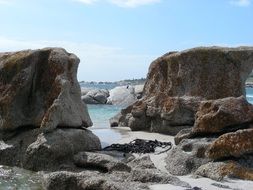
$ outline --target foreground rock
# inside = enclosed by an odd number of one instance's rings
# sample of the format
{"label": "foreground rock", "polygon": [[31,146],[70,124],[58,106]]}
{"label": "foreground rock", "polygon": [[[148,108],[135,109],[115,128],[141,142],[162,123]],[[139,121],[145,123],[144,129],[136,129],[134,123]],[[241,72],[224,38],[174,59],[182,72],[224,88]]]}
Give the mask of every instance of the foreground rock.
{"label": "foreground rock", "polygon": [[0,142],[0,163],[4,165],[13,166],[17,166],[25,168],[30,170],[37,171],[43,170],[46,171],[53,171],[61,169],[65,167],[70,168],[74,168],[73,159],[74,155],[81,151],[88,151],[97,150],[101,149],[100,140],[93,133],[87,130],[79,129],[57,129],[52,132],[48,133],[44,133],[37,129],[26,131],[17,134],[13,137]]}
{"label": "foreground rock", "polygon": [[89,168],[93,167],[95,169],[99,170],[99,169],[104,172],[121,171],[131,171],[131,168],[122,162],[119,161],[115,159],[111,156],[105,154],[95,153],[83,152],[79,152],[74,158],[74,163],[79,167],[85,168]]}
{"label": "foreground rock", "polygon": [[11,53],[1,53],[0,56],[0,164],[12,166],[17,166],[36,171],[41,170],[46,170],[53,171],[62,168],[74,166],[73,159],[74,155],[81,151],[88,151],[101,149],[100,141],[96,136],[85,128],[92,125],[86,106],[81,100],[81,92],[79,84],[76,77],[79,60],[74,54],[71,54],[60,48],[48,48],[39,50],[30,50]]}
{"label": "foreground rock", "polygon": [[174,148],[169,152],[167,157],[166,158],[166,163],[167,163],[166,167],[171,174],[176,175],[186,175],[191,173],[197,170],[200,166],[209,162],[210,160],[205,155],[205,153],[208,147],[214,139],[210,138],[197,138],[195,139],[184,139],[179,145]]}
{"label": "foreground rock", "polygon": [[175,143],[177,145],[168,155],[166,159],[167,163],[167,168],[170,173],[177,175],[184,175],[192,173],[216,180],[221,180],[227,176],[250,180],[253,180],[253,156],[253,132],[253,114],[252,116],[253,106],[246,101],[244,97],[235,98],[231,97],[215,100],[203,101],[196,115],[196,121],[192,129],[183,130],[178,133],[175,138]]}
{"label": "foreground rock", "polygon": [[229,157],[235,157],[237,158],[246,154],[252,154],[253,152],[253,126],[252,124],[252,128],[249,129],[239,130],[235,132],[227,133],[223,135],[218,138],[212,143],[207,151],[207,157],[211,158],[215,160],[221,159]]}
{"label": "foreground rock", "polygon": [[212,47],[210,48],[196,48],[180,52],[168,53],[154,61],[150,66],[143,94],[143,98],[130,106],[128,112],[122,115],[120,119],[125,121],[119,123],[120,125],[124,124],[134,130],[144,130],[158,132],[175,135],[182,129],[192,127],[195,121],[195,115],[201,102],[205,100],[211,100],[220,99],[228,97],[238,97],[245,94],[245,82],[248,76],[251,72],[253,68],[253,48],[249,47],[231,48],[226,48]]}
{"label": "foreground rock", "polygon": [[[147,190],[150,188],[148,186],[152,184],[172,184],[176,186],[186,187],[190,187],[190,185],[180,180],[176,177],[170,175],[166,173],[162,172],[155,168],[150,158],[146,156],[147,157],[141,158],[136,158],[127,163],[128,162],[124,163],[130,169],[126,170],[119,170],[115,168],[107,173],[103,173],[96,171],[70,172],[65,172],[65,171],[50,173],[44,175],[45,183],[47,189],[62,189],[62,190],[71,188],[73,190],[86,190],[90,189],[113,190],[115,189],[120,190],[136,189],[141,190]],[[94,153],[90,154],[84,153],[82,153],[82,156],[77,154],[77,158],[83,157],[84,154],[93,159],[98,156],[100,165],[108,165],[108,160],[113,160],[113,159],[100,154]],[[85,165],[87,160],[85,157]],[[118,163],[122,163],[124,162],[118,161]],[[105,160],[103,159],[100,158],[105,158]]]}
{"label": "foreground rock", "polygon": [[30,50],[11,53],[4,53],[0,54],[0,92],[1,90],[0,99],[0,131],[8,131],[27,126],[33,126],[39,128],[47,128],[52,129],[58,126],[73,127],[78,127],[82,126],[87,127],[92,125],[86,106],[82,102],[80,98],[81,94],[79,85],[76,76],[79,60],[74,54],[67,53],[64,49],[56,48],[45,48],[47,49],[35,50]]}

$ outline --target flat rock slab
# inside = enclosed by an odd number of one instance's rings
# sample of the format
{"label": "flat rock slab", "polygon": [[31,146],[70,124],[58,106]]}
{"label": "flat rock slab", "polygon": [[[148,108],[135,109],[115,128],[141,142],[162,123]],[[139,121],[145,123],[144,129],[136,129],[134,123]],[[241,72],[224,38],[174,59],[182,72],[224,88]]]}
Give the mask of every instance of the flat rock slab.
{"label": "flat rock slab", "polygon": [[91,152],[79,152],[74,158],[74,163],[79,167],[99,170],[103,172],[122,171],[127,171],[127,172],[131,171],[131,168],[123,162],[120,161],[116,159],[111,156],[104,154],[97,153]]}

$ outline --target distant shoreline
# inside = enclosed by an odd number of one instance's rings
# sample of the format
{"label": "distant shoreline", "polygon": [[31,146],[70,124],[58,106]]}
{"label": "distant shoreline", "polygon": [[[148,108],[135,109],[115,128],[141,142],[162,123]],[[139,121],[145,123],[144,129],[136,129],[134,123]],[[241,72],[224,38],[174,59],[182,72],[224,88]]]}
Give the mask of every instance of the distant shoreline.
{"label": "distant shoreline", "polygon": [[138,85],[145,84],[146,80],[145,78],[140,78],[142,79],[130,79],[118,81],[112,82],[105,81],[101,81],[97,82],[98,81],[79,81],[79,84],[86,85],[114,85],[118,86],[133,85]]}

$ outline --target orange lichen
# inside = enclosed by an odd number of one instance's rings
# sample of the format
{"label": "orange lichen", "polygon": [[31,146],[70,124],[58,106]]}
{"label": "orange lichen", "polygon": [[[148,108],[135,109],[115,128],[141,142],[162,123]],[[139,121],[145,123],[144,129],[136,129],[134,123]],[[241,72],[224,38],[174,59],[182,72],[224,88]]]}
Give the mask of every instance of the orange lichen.
{"label": "orange lichen", "polygon": [[228,162],[230,163],[226,164],[220,168],[220,174],[223,176],[228,176],[237,178],[247,180],[253,180],[253,169],[244,167],[234,162]]}

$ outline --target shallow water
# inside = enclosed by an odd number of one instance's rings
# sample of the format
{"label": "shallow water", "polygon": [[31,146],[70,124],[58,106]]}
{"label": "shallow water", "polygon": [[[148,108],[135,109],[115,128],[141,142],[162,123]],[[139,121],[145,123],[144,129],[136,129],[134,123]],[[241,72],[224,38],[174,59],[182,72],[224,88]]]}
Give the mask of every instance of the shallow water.
{"label": "shallow water", "polygon": [[43,187],[42,176],[37,173],[23,169],[15,167],[1,166],[0,167],[0,190],[41,190],[45,189]]}
{"label": "shallow water", "polygon": [[246,88],[246,96],[248,101],[252,104],[253,104],[253,88]]}
{"label": "shallow water", "polygon": [[100,138],[102,146],[103,147],[107,146],[121,139],[122,135],[119,131],[114,129],[110,127],[109,120],[112,117],[119,113],[122,108],[123,107],[118,106],[108,105],[88,105],[88,108],[91,119],[93,122],[93,126],[90,128],[89,129],[93,131],[93,133],[97,135]]}

